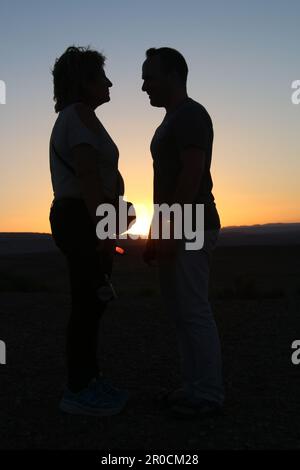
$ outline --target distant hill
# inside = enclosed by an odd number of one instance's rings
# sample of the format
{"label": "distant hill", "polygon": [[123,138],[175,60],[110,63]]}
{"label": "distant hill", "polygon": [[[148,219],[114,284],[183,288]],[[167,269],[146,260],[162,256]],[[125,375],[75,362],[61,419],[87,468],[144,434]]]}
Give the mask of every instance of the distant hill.
{"label": "distant hill", "polygon": [[300,245],[300,223],[271,223],[267,224],[246,226],[231,226],[222,228],[220,237],[219,244],[223,246],[260,245]]}
{"label": "distant hill", "polygon": [[[300,245],[300,223],[272,223],[268,224],[247,226],[231,226],[222,228],[218,244],[220,246],[273,245]],[[33,253],[58,250],[52,238],[51,234],[43,233],[19,232],[0,232],[0,255],[10,254]],[[136,241],[129,239],[120,241],[123,246],[139,243],[144,243],[144,239]]]}
{"label": "distant hill", "polygon": [[0,232],[0,255],[12,254],[34,253],[57,250],[57,248],[50,234],[44,233],[18,232],[14,233],[6,232]]}

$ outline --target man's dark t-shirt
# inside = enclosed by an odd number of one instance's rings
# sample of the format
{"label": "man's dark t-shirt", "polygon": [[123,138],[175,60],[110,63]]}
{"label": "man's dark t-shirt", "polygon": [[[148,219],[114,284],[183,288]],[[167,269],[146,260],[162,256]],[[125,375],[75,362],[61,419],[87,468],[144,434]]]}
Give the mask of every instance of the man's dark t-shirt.
{"label": "man's dark t-shirt", "polygon": [[182,162],[180,156],[182,150],[187,147],[192,146],[198,147],[205,151],[205,166],[198,193],[193,203],[204,204],[204,230],[220,228],[220,219],[216,208],[212,191],[213,184],[210,172],[210,168],[212,155],[213,137],[214,136],[211,118],[205,108],[191,98],[187,98],[174,109],[170,112],[167,112],[161,124],[156,130],[150,145],[153,160],[154,176],[154,203],[159,204],[166,203],[170,205],[174,202],[173,198],[177,185],[179,176],[182,169]]}

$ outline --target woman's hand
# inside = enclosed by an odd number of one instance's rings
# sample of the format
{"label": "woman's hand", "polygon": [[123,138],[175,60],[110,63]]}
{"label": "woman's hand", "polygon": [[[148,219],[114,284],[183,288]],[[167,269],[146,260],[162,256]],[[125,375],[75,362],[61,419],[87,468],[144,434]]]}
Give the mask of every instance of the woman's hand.
{"label": "woman's hand", "polygon": [[115,245],[115,241],[116,240],[107,238],[103,240],[98,239],[97,242],[96,247],[96,251],[101,254],[108,254],[112,252],[113,254]]}
{"label": "woman's hand", "polygon": [[107,238],[108,239],[102,240],[98,240],[96,246],[96,250],[99,256],[100,262],[104,273],[109,275],[108,276],[110,277],[112,269],[114,252],[115,248],[115,241],[116,240]]}
{"label": "woman's hand", "polygon": [[[119,197],[117,213],[116,228],[116,233],[120,235],[130,229],[134,224],[136,220],[136,212],[134,206],[131,202],[125,200],[121,197]],[[121,219],[120,217],[121,214]]]}

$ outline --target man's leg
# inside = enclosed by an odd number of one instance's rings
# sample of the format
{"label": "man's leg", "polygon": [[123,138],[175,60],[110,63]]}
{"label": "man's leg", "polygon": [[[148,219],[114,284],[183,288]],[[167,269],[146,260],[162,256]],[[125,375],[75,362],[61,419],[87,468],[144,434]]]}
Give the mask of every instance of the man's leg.
{"label": "man's leg", "polygon": [[195,402],[205,399],[222,404],[224,399],[221,364],[221,350],[217,328],[208,299],[209,264],[210,254],[215,245],[218,235],[218,231],[206,231],[204,246],[201,250],[193,251],[185,251],[182,243],[176,257],[172,263],[160,262],[160,277],[161,289],[166,308],[175,322],[182,368],[183,386],[187,396]]}

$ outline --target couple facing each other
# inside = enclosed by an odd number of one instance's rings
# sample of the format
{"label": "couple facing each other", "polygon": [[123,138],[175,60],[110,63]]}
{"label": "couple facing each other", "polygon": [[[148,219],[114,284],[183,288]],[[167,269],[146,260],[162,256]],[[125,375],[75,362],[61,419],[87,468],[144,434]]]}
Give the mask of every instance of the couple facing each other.
{"label": "couple facing each other", "polygon": [[[116,387],[99,370],[97,358],[98,325],[107,303],[96,294],[104,271],[111,276],[113,244],[109,239],[101,240],[97,237],[96,228],[99,219],[96,214],[97,207],[104,203],[113,203],[124,194],[124,182],[118,170],[118,148],[95,113],[96,108],[110,100],[109,89],[112,85],[104,70],[105,57],[97,51],[79,47],[70,47],[56,60],[53,71],[55,110],[58,114],[50,139],[50,169],[54,196],[49,216],[52,233],[55,242],[66,258],[69,273],[71,296],[71,310],[66,337],[67,384],[60,403],[61,410],[71,413],[102,416],[118,414],[128,402],[129,391]],[[204,204],[204,243],[201,249],[186,251],[181,240],[153,240],[150,231],[144,254],[144,261],[149,264],[156,258],[158,266],[160,289],[165,309],[175,323],[182,378],[181,386],[173,390],[164,390],[153,400],[161,410],[178,417],[199,417],[220,413],[224,400],[220,343],[217,329],[208,298],[210,255],[217,242],[220,228],[220,221],[212,192],[213,185],[210,171],[213,140],[213,127],[211,119],[205,108],[188,96],[186,86],[188,67],[183,56],[175,48],[148,48],[142,68],[142,90],[148,94],[152,106],[165,107],[166,113],[151,142],[154,174],[153,200],[155,204]]]}

